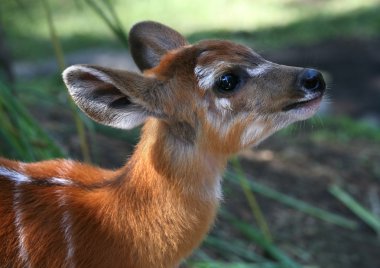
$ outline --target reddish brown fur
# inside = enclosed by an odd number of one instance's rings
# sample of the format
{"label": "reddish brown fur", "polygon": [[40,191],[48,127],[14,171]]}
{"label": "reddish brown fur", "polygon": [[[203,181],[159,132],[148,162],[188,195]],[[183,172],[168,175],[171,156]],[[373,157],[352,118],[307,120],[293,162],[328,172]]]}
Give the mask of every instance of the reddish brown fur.
{"label": "reddish brown fur", "polygon": [[[73,224],[73,236],[76,248],[74,260],[77,267],[172,267],[178,264],[179,260],[190,254],[193,248],[197,246],[213,221],[218,201],[199,198],[196,194],[182,194],[184,188],[195,189],[203,187],[191,178],[217,171],[223,166],[225,159],[210,159],[212,166],[207,166],[195,155],[189,160],[188,168],[179,174],[177,168],[172,166],[163,146],[166,142],[165,131],[158,121],[152,119],[146,125],[142,139],[129,163],[121,169],[116,171],[104,170],[72,161],[73,167],[65,173],[59,172],[64,160],[56,160],[37,163],[25,164],[4,160],[0,162],[1,166],[16,170],[37,180],[54,177],[70,178],[79,185],[72,186],[61,186],[21,185],[17,186],[22,193],[23,212],[27,250],[31,253],[29,262],[35,267],[63,267],[67,249],[60,224],[64,209],[57,204],[57,190],[62,191],[66,197]],[[15,184],[1,178],[1,183],[4,190],[0,192],[0,209],[2,217],[0,224],[0,241],[13,240],[1,245],[0,258],[2,264],[23,267],[17,255],[17,236],[14,229],[15,216],[12,210],[13,190]],[[160,160],[153,158],[160,155]],[[182,179],[178,180],[179,175]]]}

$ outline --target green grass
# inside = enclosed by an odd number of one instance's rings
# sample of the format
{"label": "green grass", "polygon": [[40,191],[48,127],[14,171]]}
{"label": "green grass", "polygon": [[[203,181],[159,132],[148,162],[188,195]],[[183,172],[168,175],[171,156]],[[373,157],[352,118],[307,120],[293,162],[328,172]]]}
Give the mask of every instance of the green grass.
{"label": "green grass", "polygon": [[34,161],[59,157],[63,157],[64,155],[60,149],[31,116],[21,103],[13,96],[10,88],[5,84],[0,81],[0,146],[1,155],[10,158],[26,161]]}
{"label": "green grass", "polygon": [[[144,20],[156,20],[174,27],[194,41],[204,38],[230,38],[259,48],[276,47],[291,43],[312,42],[334,36],[354,35],[365,36],[379,35],[380,30],[380,8],[377,0],[349,0],[342,3],[337,0],[312,2],[308,1],[302,2],[275,0],[237,0],[233,1],[217,0],[203,1],[199,0],[187,1],[163,0],[159,1],[141,0],[128,0],[126,1],[113,1],[117,13],[124,28],[127,32],[134,23]],[[46,20],[39,2],[5,0],[0,9],[0,16],[6,28],[7,35],[15,57],[20,58],[38,59],[51,56],[52,52]],[[118,48],[122,47],[109,29],[101,20],[97,14],[88,6],[84,0],[66,1],[50,0],[53,11],[53,16],[57,30],[65,51],[72,51],[80,48],[104,46]]]}
{"label": "green grass", "polygon": [[380,128],[363,121],[359,121],[348,117],[341,117],[324,116],[326,117],[311,120],[310,125],[322,125],[318,130],[311,133],[313,140],[327,140],[346,143],[356,139],[366,140],[371,142],[380,143]]}

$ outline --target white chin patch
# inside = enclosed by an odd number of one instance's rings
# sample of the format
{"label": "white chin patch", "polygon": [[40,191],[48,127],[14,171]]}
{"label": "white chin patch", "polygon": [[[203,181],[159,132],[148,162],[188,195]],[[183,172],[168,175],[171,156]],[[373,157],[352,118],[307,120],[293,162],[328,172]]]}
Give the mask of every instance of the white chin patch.
{"label": "white chin patch", "polygon": [[248,126],[244,131],[241,137],[241,146],[244,147],[252,144],[256,144],[260,142],[263,138],[265,138],[266,125],[262,123],[258,120],[256,120]]}

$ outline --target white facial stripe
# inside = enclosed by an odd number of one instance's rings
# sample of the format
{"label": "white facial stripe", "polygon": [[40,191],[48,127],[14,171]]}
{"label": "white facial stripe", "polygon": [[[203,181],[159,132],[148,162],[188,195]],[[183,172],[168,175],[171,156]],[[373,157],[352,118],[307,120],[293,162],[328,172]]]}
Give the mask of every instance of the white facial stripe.
{"label": "white facial stripe", "polygon": [[253,68],[248,68],[246,69],[248,74],[252,77],[259,77],[261,76],[271,69],[271,65],[267,63],[263,63],[265,64],[261,64]]}
{"label": "white facial stripe", "polygon": [[27,176],[23,174],[18,172],[4,167],[0,167],[0,176],[3,176],[13,181],[18,184],[19,183],[30,183],[32,180]]}
{"label": "white facial stripe", "polygon": [[[15,221],[14,223],[18,238],[19,257],[25,266],[26,267],[31,267],[30,263],[29,262],[29,255],[26,248],[26,243],[24,227],[22,221],[23,221],[22,217],[21,202],[21,191],[20,193],[18,189],[15,189],[14,194],[13,204],[13,208],[15,215]],[[16,186],[17,188],[17,183]]]}

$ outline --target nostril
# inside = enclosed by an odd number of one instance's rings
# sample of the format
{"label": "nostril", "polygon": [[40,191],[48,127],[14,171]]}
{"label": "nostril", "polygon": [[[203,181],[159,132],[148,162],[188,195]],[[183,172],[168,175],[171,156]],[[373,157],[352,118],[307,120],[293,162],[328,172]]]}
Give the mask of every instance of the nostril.
{"label": "nostril", "polygon": [[312,69],[306,69],[305,71],[301,73],[300,80],[300,85],[302,90],[311,93],[319,91],[319,92],[323,92],[325,89],[326,85],[322,75],[319,71]]}

